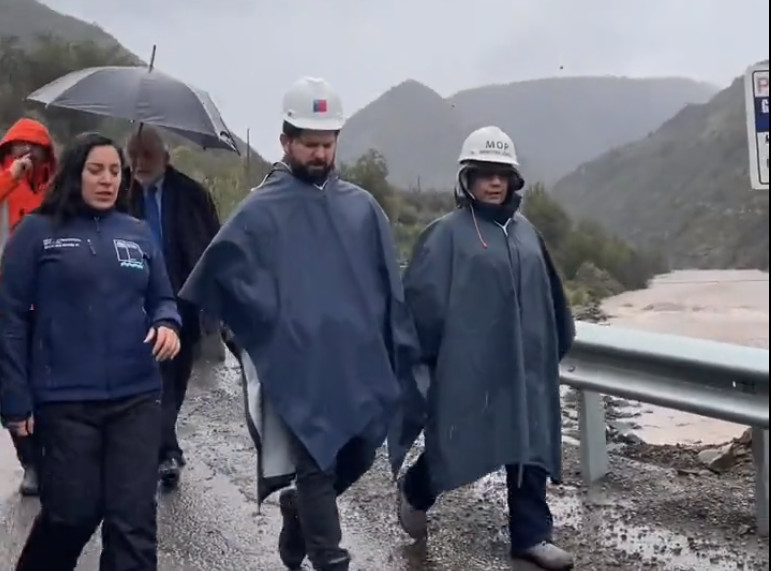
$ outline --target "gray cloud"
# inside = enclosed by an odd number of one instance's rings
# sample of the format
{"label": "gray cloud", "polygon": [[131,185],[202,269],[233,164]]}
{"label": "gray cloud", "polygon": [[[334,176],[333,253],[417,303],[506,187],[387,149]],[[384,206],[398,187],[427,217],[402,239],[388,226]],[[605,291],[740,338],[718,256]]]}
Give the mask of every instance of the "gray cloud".
{"label": "gray cloud", "polygon": [[44,0],[51,7],[102,26],[140,56],[148,57],[153,43],[158,44],[157,66],[210,92],[231,126],[242,135],[249,126],[256,146],[271,159],[278,154],[277,136],[281,97],[285,88],[300,75],[321,75],[335,84],[343,95],[347,110],[350,114],[405,78],[417,79],[443,94],[478,85],[565,74],[576,75],[686,76],[725,85],[751,63],[769,56],[769,5],[767,0],[456,0],[324,0],[131,0]]}

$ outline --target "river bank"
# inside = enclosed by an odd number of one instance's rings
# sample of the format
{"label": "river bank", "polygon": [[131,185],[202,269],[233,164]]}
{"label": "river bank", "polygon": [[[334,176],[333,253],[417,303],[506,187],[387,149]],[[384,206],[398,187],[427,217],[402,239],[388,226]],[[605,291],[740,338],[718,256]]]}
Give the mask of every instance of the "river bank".
{"label": "river bank", "polygon": [[[751,270],[683,270],[657,277],[646,290],[632,291],[605,300],[601,307],[608,316],[608,324],[622,327],[763,348],[769,348],[769,273]],[[637,435],[648,444],[672,445],[679,444],[719,444],[739,437],[747,427],[654,406],[621,403],[621,412],[632,418],[632,427]]]}

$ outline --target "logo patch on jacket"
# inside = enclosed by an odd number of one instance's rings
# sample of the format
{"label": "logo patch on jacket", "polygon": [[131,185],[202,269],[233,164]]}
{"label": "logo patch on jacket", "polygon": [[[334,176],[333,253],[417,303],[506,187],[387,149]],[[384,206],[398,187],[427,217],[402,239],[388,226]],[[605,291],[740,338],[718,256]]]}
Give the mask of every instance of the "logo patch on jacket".
{"label": "logo patch on jacket", "polygon": [[46,250],[56,249],[73,248],[81,247],[82,241],[80,238],[47,238],[43,240],[43,249]]}
{"label": "logo patch on jacket", "polygon": [[136,243],[131,241],[116,239],[113,240],[117,258],[121,267],[137,269],[144,269],[144,253],[140,246]]}

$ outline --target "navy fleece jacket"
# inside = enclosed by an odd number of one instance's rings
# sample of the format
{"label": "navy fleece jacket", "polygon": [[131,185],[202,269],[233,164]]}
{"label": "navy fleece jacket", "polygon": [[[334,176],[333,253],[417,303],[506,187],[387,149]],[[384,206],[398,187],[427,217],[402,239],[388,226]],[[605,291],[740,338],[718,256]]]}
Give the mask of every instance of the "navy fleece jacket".
{"label": "navy fleece jacket", "polygon": [[3,254],[0,276],[0,411],[5,420],[20,420],[34,412],[34,406],[48,402],[112,400],[162,389],[159,368],[152,354],[152,345],[144,343],[149,327],[163,324],[179,329],[181,322],[161,253],[155,245],[149,227],[143,222],[125,214],[111,211],[85,214],[57,226],[50,217],[34,214],[26,216],[13,233]]}

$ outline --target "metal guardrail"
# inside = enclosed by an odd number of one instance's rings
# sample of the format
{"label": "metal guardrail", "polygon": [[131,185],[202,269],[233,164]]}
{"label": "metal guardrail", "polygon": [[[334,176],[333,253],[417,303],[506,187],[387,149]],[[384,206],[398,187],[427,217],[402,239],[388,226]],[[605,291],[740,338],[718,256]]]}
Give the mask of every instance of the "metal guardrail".
{"label": "metal guardrail", "polygon": [[579,390],[579,417],[582,475],[590,485],[605,476],[609,468],[606,435],[605,413],[602,395],[620,397],[750,426],[753,434],[753,454],[756,470],[755,502],[758,534],[768,536],[769,526],[769,350],[759,349],[674,336],[649,333],[579,322],[575,346],[563,362],[561,372],[562,382]]}

